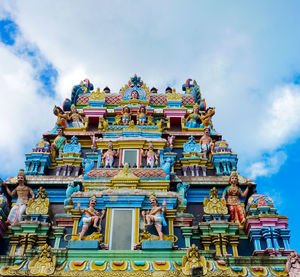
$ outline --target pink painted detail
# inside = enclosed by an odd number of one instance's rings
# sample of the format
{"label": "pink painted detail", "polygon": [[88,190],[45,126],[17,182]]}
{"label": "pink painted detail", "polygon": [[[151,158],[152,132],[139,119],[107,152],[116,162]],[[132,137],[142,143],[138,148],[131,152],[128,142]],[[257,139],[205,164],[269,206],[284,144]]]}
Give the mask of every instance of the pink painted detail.
{"label": "pink painted detail", "polygon": [[174,222],[174,227],[191,227],[193,222],[193,217],[175,217]]}
{"label": "pink painted detail", "polygon": [[186,116],[187,110],[185,109],[164,109],[163,112],[164,112],[164,116],[166,117],[175,118],[173,117],[177,118],[181,118]]}
{"label": "pink painted detail", "polygon": [[87,117],[96,117],[94,118],[103,117],[101,118],[105,117],[107,111],[106,108],[99,108],[97,109],[83,109],[84,112]]}
{"label": "pink painted detail", "polygon": [[256,219],[251,218],[247,219],[245,227],[246,229],[246,233],[249,234],[250,230],[253,229],[259,229],[265,227],[276,227],[280,228],[287,229],[288,225],[287,221],[289,220],[286,218],[275,218],[277,217],[271,218],[267,217],[263,217],[261,218],[254,218]]}

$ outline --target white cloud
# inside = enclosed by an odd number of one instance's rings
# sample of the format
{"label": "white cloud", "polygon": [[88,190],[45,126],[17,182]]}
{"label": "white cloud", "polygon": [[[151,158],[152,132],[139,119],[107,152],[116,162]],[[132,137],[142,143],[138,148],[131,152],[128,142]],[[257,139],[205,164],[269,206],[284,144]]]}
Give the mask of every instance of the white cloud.
{"label": "white cloud", "polygon": [[266,155],[261,159],[258,161],[251,164],[247,171],[249,174],[250,178],[255,179],[256,177],[269,176],[270,176],[278,171],[281,166],[283,165],[287,158],[286,152],[280,151],[267,155]]}
{"label": "white cloud", "polygon": [[[40,88],[39,83],[34,80],[34,72],[31,66],[26,62],[17,57],[13,54],[5,47],[0,45],[0,56],[1,64],[6,66],[0,66],[0,94],[2,101],[0,123],[2,130],[0,138],[0,162],[1,166],[0,171],[0,176],[16,175],[16,168],[24,168],[25,151],[29,152],[36,142],[38,142],[45,131],[53,126],[53,120],[52,109],[54,104],[53,100],[47,97],[42,97],[38,92]],[[47,116],[41,116],[39,115],[47,113]]]}

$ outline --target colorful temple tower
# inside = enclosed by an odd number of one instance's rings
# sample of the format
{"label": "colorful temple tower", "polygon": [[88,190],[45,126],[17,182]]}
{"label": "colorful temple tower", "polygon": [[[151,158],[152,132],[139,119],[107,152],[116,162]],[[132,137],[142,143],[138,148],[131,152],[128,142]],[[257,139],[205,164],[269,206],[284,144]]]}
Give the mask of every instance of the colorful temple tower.
{"label": "colorful temple tower", "polygon": [[290,232],[286,216],[279,216],[271,198],[257,193],[254,181],[239,175],[237,171],[238,159],[220,133],[214,129],[212,119],[215,114],[215,107],[207,107],[196,81],[187,80],[180,93],[169,87],[162,94],[154,87],[150,90],[136,74],[118,93],[112,93],[108,87],[94,90],[94,86],[87,79],[72,88],[71,99],[66,99],[61,107],[55,106],[53,111],[57,122],[52,130],[44,134],[31,153],[26,153],[25,170],[1,183],[0,214],[0,276],[220,276],[286,276],[300,270],[299,255],[289,247]]}

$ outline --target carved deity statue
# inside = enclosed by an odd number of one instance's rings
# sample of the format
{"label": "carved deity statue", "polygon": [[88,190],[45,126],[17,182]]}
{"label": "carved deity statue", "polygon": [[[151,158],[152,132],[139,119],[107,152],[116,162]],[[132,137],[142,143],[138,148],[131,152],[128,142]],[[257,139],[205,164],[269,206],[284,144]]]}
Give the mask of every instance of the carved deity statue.
{"label": "carved deity statue", "polygon": [[207,159],[208,159],[208,155],[212,148],[213,150],[214,146],[212,138],[210,136],[210,130],[209,128],[205,128],[204,130],[204,134],[201,138],[199,142],[200,144],[202,154],[203,152],[204,154],[204,158]]}
{"label": "carved deity statue", "polygon": [[299,277],[300,275],[300,255],[295,251],[292,251],[288,257],[286,265],[286,271],[288,272],[288,276],[293,277]]}
{"label": "carved deity statue", "polygon": [[228,212],[228,210],[226,206],[226,202],[224,198],[219,199],[218,194],[216,187],[212,188],[209,195],[209,199],[205,198],[204,199],[203,203],[204,207],[204,213],[209,214],[227,214]]}
{"label": "carved deity statue", "polygon": [[123,107],[122,112],[122,121],[123,125],[128,125],[130,120],[130,108],[128,106],[124,106],[126,107]]}
{"label": "carved deity statue", "polygon": [[227,201],[226,201],[230,214],[230,220],[237,223],[243,224],[245,221],[245,213],[244,209],[241,204],[240,200],[240,196],[242,197],[246,197],[248,193],[249,187],[252,185],[247,181],[247,185],[248,185],[244,192],[239,188],[238,173],[234,170],[233,169],[229,178],[229,186],[224,190],[222,198],[225,199],[226,195],[227,197]]}
{"label": "carved deity statue", "polygon": [[148,150],[144,151],[143,152],[143,156],[146,157],[146,161],[147,167],[149,167],[153,168],[155,166],[153,165],[158,165],[159,154],[159,150],[158,153],[155,153],[153,144],[151,141],[149,144]]}
{"label": "carved deity statue", "polygon": [[175,136],[173,135],[169,135],[167,139],[167,144],[170,150],[174,149],[173,148],[173,143],[175,139]]}
{"label": "carved deity statue", "polygon": [[57,132],[58,134],[54,141],[51,145],[50,149],[51,153],[51,160],[54,161],[57,151],[59,155],[59,159],[62,155],[64,147],[67,141],[66,137],[63,136],[63,132],[62,128],[57,128]]}
{"label": "carved deity statue", "polygon": [[145,125],[147,121],[146,113],[146,109],[145,106],[140,106],[137,116],[138,120],[138,124],[141,125]]}
{"label": "carved deity statue", "polygon": [[[82,226],[82,229],[79,236],[79,240],[81,240],[92,223],[93,227],[98,229],[104,216],[105,212],[103,209],[101,214],[95,209],[96,201],[97,201],[96,196],[92,196],[90,199],[88,207],[81,210],[81,206],[79,202],[78,201],[77,206],[81,214],[82,213],[83,214],[81,220],[78,226]],[[99,226],[97,225],[98,223],[99,221]]]}
{"label": "carved deity statue", "polygon": [[69,119],[72,123],[72,127],[80,128],[84,126],[84,120],[80,114],[78,112],[74,104],[72,104],[71,107],[71,111],[69,115]]}
{"label": "carved deity statue", "polygon": [[30,195],[33,199],[35,196],[32,190],[32,189],[25,185],[26,182],[24,170],[22,169],[18,172],[17,178],[18,184],[16,188],[11,192],[7,186],[5,185],[6,186],[6,190],[9,196],[14,197],[12,196],[17,195],[17,201],[13,207],[10,211],[7,222],[12,225],[16,224],[22,220],[22,216],[24,213],[26,209],[28,201]]}
{"label": "carved deity statue", "polygon": [[114,162],[115,157],[117,157],[119,153],[118,151],[113,150],[113,143],[110,141],[108,144],[108,149],[104,154],[102,150],[102,161],[105,167],[112,167]]}
{"label": "carved deity statue", "polygon": [[131,99],[139,99],[139,94],[137,90],[133,90],[131,93]]}
{"label": "carved deity statue", "polygon": [[201,119],[199,113],[199,108],[198,104],[195,104],[193,110],[193,112],[187,117],[185,126],[189,128],[196,128],[200,127]]}
{"label": "carved deity statue", "polygon": [[200,116],[200,118],[202,122],[204,128],[207,127],[211,127],[211,128],[213,127],[211,119],[215,114],[215,108],[208,108],[205,114]]}
{"label": "carved deity statue", "polygon": [[68,126],[67,122],[68,118],[68,115],[59,107],[55,106],[53,110],[53,112],[57,117],[56,126],[63,128],[67,127]]}
{"label": "carved deity statue", "polygon": [[152,207],[152,209],[147,211],[148,212],[142,211],[142,215],[144,219],[146,222],[146,227],[150,226],[153,223],[158,233],[160,240],[163,240],[163,236],[162,227],[167,225],[164,218],[164,214],[166,213],[166,203],[165,199],[162,203],[163,207],[158,206],[158,202],[156,197],[155,194],[151,194],[150,199],[150,203]]}

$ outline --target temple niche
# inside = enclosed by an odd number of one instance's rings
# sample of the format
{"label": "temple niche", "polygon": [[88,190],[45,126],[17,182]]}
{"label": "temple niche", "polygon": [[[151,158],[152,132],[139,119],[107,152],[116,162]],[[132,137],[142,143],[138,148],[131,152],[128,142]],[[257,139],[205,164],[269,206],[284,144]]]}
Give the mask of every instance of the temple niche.
{"label": "temple niche", "polygon": [[41,141],[34,145],[31,152],[25,154],[25,169],[1,183],[0,208],[0,276],[216,276],[286,276],[288,272],[295,275],[299,270],[299,256],[289,245],[290,232],[287,217],[278,214],[276,205],[270,197],[258,193],[259,189],[254,181],[238,174],[238,158],[213,124],[214,117],[218,117],[217,108],[208,105],[202,95],[198,83],[190,79],[185,81],[180,92],[169,86],[161,92],[151,83],[151,90],[141,77],[135,75],[116,93],[104,84],[100,84],[104,89],[97,88],[87,79],[78,82],[70,91],[70,98],[55,106],[52,114],[53,128],[42,135]]}

